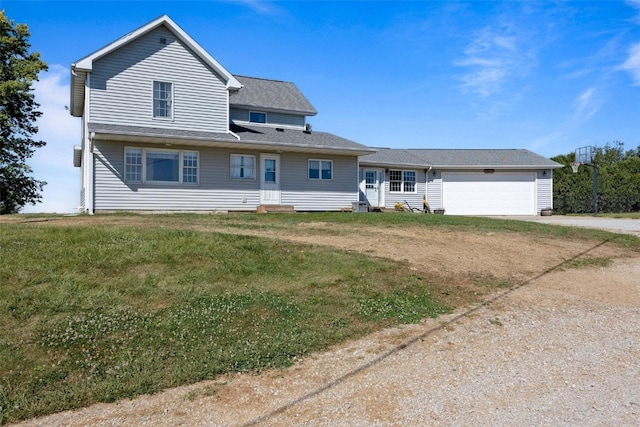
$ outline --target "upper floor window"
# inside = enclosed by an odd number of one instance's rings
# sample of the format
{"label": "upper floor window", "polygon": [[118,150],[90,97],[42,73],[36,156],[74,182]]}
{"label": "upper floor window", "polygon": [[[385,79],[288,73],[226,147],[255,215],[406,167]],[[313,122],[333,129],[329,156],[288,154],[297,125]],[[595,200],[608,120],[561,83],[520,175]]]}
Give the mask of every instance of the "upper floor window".
{"label": "upper floor window", "polygon": [[332,180],[332,160],[322,160],[310,159],[308,162],[308,178],[311,179]]}
{"label": "upper floor window", "polygon": [[416,193],[416,171],[389,170],[389,184],[390,186],[389,191],[391,192]]}
{"label": "upper floor window", "polygon": [[250,113],[249,111],[249,121],[253,123],[259,123],[264,124],[267,122],[266,119],[266,113],[262,112],[255,112],[251,111]]}
{"label": "upper floor window", "polygon": [[231,179],[255,179],[255,156],[245,155],[235,155],[231,154]]}
{"label": "upper floor window", "polygon": [[195,151],[166,150],[134,148],[128,147],[125,150],[125,181],[137,183],[164,183],[187,184],[198,184],[199,153]]}
{"label": "upper floor window", "polygon": [[172,118],[172,83],[167,82],[153,81],[153,117],[158,118]]}

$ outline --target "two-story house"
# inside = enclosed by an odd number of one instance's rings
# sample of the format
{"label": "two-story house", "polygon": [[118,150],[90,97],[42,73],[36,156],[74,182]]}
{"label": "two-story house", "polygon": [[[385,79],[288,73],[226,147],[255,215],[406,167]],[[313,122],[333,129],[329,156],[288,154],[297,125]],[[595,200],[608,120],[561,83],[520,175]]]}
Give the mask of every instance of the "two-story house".
{"label": "two-story house", "polygon": [[74,164],[81,168],[81,209],[89,213],[117,211],[248,211],[278,207],[298,211],[320,211],[341,210],[359,202],[376,209],[392,209],[396,203],[406,202],[419,207],[425,197],[432,209],[445,208],[447,213],[465,215],[533,215],[552,205],[553,169],[563,166],[527,150],[433,150],[374,149],[328,133],[313,131],[306,119],[318,113],[293,83],[232,75],[166,15],[153,21],[71,65],[71,114],[82,118],[82,144],[74,148]]}
{"label": "two-story house", "polygon": [[232,75],[166,15],[164,15],[71,65],[71,114],[82,118],[82,144],[74,149],[74,163],[82,168],[81,205],[86,212],[133,211],[212,211],[254,210],[261,205],[289,206],[298,211],[339,210],[358,200],[358,156],[376,151],[357,143],[328,133],[312,131],[306,120],[317,112],[293,83]]}

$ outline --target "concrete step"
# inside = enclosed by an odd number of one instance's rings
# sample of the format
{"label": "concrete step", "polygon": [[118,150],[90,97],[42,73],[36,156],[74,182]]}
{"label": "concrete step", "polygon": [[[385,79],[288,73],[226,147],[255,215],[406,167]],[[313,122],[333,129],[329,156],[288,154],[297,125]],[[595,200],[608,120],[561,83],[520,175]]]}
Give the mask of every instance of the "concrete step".
{"label": "concrete step", "polygon": [[259,205],[256,209],[256,213],[295,213],[294,205]]}

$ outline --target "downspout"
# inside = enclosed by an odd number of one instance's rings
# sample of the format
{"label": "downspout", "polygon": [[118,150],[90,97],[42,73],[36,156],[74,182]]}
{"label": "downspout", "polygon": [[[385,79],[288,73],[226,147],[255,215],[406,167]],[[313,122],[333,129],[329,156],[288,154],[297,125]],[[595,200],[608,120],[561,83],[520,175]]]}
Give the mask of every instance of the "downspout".
{"label": "downspout", "polygon": [[85,81],[84,119],[84,134],[87,138],[86,142],[85,163],[84,173],[85,193],[85,211],[91,215],[93,215],[95,206],[94,191],[95,186],[94,177],[94,154],[93,156],[95,134],[93,131],[90,135],[88,131],[88,126],[90,119],[90,82],[91,74],[87,73]]}
{"label": "downspout", "polygon": [[[227,125],[229,128],[231,124],[230,113],[230,100],[231,90],[232,90],[229,85],[230,81],[227,81],[226,86],[226,94],[227,98],[226,103],[227,108],[226,109],[226,119]],[[229,129],[228,128],[227,133],[233,136],[238,140],[240,140],[240,137],[235,133]],[[239,91],[244,86],[240,85],[241,86],[237,89],[234,90]]]}
{"label": "downspout", "polygon": [[429,202],[427,197],[428,191],[429,174],[433,167],[431,164],[425,172],[425,193],[423,197],[423,210],[426,214],[426,212],[430,212]]}

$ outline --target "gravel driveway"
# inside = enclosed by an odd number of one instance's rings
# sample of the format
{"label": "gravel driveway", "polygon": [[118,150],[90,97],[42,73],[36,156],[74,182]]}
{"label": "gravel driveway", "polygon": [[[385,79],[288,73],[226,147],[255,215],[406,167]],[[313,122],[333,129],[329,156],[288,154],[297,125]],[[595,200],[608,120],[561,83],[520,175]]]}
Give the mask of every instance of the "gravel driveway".
{"label": "gravel driveway", "polygon": [[567,216],[530,216],[525,217],[508,217],[511,219],[516,219],[551,224],[592,228],[597,228],[614,232],[632,234],[640,237],[640,219],[626,219],[603,217]]}

